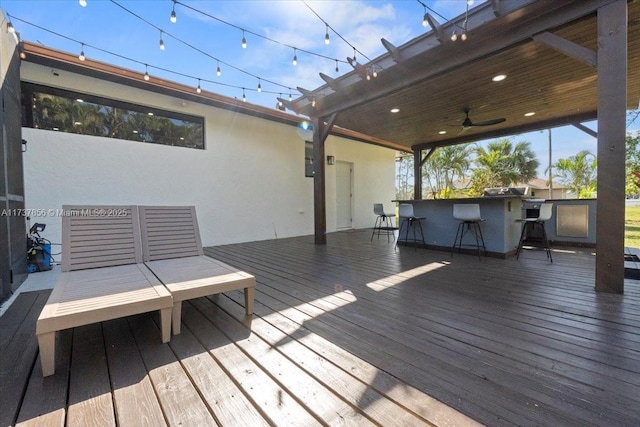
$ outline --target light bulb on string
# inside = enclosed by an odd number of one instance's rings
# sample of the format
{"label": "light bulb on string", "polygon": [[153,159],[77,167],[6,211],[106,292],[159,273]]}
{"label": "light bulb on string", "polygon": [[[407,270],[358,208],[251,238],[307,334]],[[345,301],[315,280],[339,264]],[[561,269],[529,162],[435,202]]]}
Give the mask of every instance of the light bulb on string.
{"label": "light bulb on string", "polygon": [[326,29],[325,40],[325,44],[328,45],[330,44],[330,37],[328,32],[329,26],[328,28],[328,24],[326,24]]}
{"label": "light bulb on string", "polygon": [[13,25],[9,20],[7,23],[7,31],[12,34],[15,34],[15,29]]}
{"label": "light bulb on string", "polygon": [[292,101],[292,95],[290,90],[288,100],[291,101]]}
{"label": "light bulb on string", "polygon": [[279,94],[278,102],[278,106],[281,107],[283,106],[283,103],[281,97],[282,99],[282,93]]}
{"label": "light bulb on string", "polygon": [[295,47],[294,49],[294,55],[292,61],[293,66],[296,66],[297,64],[297,51]]}
{"label": "light bulb on string", "polygon": [[474,2],[474,0],[467,0],[467,5],[472,5]]}
{"label": "light bulb on string", "polygon": [[148,73],[148,66],[149,65],[145,64],[145,73],[143,77],[143,78],[145,81],[149,81],[150,77]]}
{"label": "light bulb on string", "polygon": [[451,41],[455,41],[454,42],[457,40],[458,36],[457,37],[457,32],[454,30],[453,34],[451,36]]}
{"label": "light bulb on string", "polygon": [[177,16],[175,10],[175,6],[176,0],[174,0],[173,3],[173,8],[170,17],[170,22],[175,23],[177,22]]}
{"label": "light bulb on string", "polygon": [[165,50],[165,46],[162,35],[164,31],[160,30],[160,35],[159,46],[160,50]]}
{"label": "light bulb on string", "polygon": [[376,69],[374,66],[373,71],[373,73],[372,74],[374,78],[377,78],[378,74]]}
{"label": "light bulb on string", "polygon": [[245,37],[245,32],[243,29],[242,33],[243,31],[243,38],[242,36],[241,46],[243,49],[247,47],[247,41]]}
{"label": "light bulb on string", "polygon": [[242,88],[243,92],[243,99],[242,97],[243,102],[246,102],[246,99],[245,88]]}
{"label": "light bulb on string", "polygon": [[353,54],[354,52],[353,58],[353,62],[356,63],[357,63],[356,54],[356,50],[354,46],[353,48]]}
{"label": "light bulb on string", "polygon": [[219,65],[219,61],[217,65],[216,73],[218,77],[221,76],[221,69]]}
{"label": "light bulb on string", "polygon": [[425,28],[429,26],[428,15],[426,7],[425,6],[425,11],[422,23],[422,26],[425,27]]}
{"label": "light bulb on string", "polygon": [[338,73],[339,71],[338,61],[336,58],[335,62],[336,62],[335,72]]}
{"label": "light bulb on string", "polygon": [[316,105],[316,99],[317,98],[313,97],[311,105],[313,106],[311,107],[315,107]]}
{"label": "light bulb on string", "polygon": [[198,93],[201,93],[202,89],[201,90],[200,79],[198,79],[198,85],[196,89],[197,94]]}
{"label": "light bulb on string", "polygon": [[87,1],[85,0],[79,0],[79,5],[82,7],[86,7],[87,5]]}
{"label": "light bulb on string", "polygon": [[259,78],[259,84],[258,82],[257,90],[258,92],[262,92],[261,81]]}
{"label": "light bulb on string", "polygon": [[460,37],[462,41],[463,41],[467,40],[467,36],[466,32],[463,32]]}
{"label": "light bulb on string", "polygon": [[86,57],[85,56],[84,49],[84,45],[82,42],[81,51],[78,57],[78,59],[81,61],[85,61]]}

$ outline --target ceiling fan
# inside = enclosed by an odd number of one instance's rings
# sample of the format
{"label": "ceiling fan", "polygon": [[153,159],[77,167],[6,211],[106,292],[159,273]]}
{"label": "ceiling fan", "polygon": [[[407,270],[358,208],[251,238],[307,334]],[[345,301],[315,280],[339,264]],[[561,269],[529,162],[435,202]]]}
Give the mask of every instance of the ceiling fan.
{"label": "ceiling fan", "polygon": [[466,108],[463,110],[466,116],[462,124],[463,131],[471,127],[480,126],[489,126],[501,123],[506,121],[506,118],[498,118],[490,120],[479,122],[473,122],[469,117],[470,108]]}

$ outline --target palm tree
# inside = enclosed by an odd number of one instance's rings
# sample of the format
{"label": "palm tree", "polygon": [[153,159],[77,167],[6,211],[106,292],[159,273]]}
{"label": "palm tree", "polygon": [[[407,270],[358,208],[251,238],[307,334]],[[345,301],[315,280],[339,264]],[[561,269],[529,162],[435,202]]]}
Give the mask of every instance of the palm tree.
{"label": "palm tree", "polygon": [[525,141],[514,143],[509,139],[501,139],[489,143],[486,148],[478,147],[476,151],[475,168],[472,178],[472,193],[481,194],[483,189],[489,187],[505,187],[520,182],[526,182],[536,177],[536,173],[539,163],[530,147],[532,143]]}
{"label": "palm tree", "polygon": [[575,155],[565,159],[560,159],[552,166],[555,171],[554,176],[572,192],[576,194],[578,198],[586,198],[593,197],[596,191],[597,173],[597,159],[589,150],[582,150]]}
{"label": "palm tree", "polygon": [[437,148],[433,155],[427,160],[424,175],[428,182],[434,197],[447,198],[451,197],[453,188],[453,181],[464,179],[470,167],[471,163],[470,158],[475,147],[474,145],[470,143]]}

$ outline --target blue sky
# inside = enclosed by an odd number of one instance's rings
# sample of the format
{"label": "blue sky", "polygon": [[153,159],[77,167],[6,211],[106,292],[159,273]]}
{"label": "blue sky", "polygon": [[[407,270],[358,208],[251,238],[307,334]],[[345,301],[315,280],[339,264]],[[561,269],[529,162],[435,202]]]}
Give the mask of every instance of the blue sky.
{"label": "blue sky", "polygon": [[[288,99],[290,87],[293,98],[300,96],[295,87],[314,89],[324,83],[318,76],[319,71],[334,77],[350,72],[350,65],[344,63],[347,56],[353,57],[354,46],[360,63],[366,62],[364,56],[373,59],[385,52],[379,40],[384,37],[396,45],[401,45],[430,29],[422,27],[423,6],[416,0],[377,1],[199,1],[181,0],[175,7],[177,22],[173,23],[169,20],[173,5],[173,0],[87,0],[87,7],[80,6],[78,0],[0,0],[0,8],[13,18],[12,22],[22,39],[78,55],[84,46],[85,55],[89,58],[144,72],[147,63],[149,75],[197,86],[199,78],[202,89],[241,99],[244,86],[247,101],[269,107],[275,107],[279,94]],[[596,139],[569,125],[552,131],[553,161],[573,155],[584,148],[596,153]],[[516,141],[530,141],[541,164],[538,175],[542,176],[548,164],[548,132],[542,131],[513,136]],[[466,0],[422,1],[442,17],[452,19],[465,12]],[[313,10],[349,43],[340,40],[338,34],[329,29],[330,45],[325,44],[326,27]],[[246,49],[240,47],[243,34],[241,29],[245,29]],[[330,59],[307,54],[300,50],[306,50],[326,56]],[[166,47],[164,51],[159,48],[160,32]],[[274,40],[278,43],[257,37],[249,33],[256,33]],[[294,53],[298,60],[297,66],[291,65]],[[339,59],[339,72],[335,72],[335,59]],[[215,75],[218,64],[222,72],[220,76]],[[589,128],[595,129],[595,123],[588,123]],[[471,8],[483,2],[476,0]],[[258,83],[263,91],[257,92]]]}

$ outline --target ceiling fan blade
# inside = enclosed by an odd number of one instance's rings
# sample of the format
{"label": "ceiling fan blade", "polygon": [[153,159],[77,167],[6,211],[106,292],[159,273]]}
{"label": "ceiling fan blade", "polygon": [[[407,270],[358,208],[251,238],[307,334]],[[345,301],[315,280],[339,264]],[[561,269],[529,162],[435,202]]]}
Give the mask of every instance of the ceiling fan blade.
{"label": "ceiling fan blade", "polygon": [[489,126],[501,123],[506,121],[506,118],[499,118],[495,119],[481,122],[476,122],[471,124],[471,126]]}

